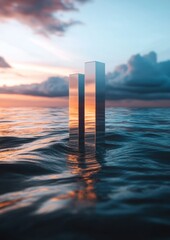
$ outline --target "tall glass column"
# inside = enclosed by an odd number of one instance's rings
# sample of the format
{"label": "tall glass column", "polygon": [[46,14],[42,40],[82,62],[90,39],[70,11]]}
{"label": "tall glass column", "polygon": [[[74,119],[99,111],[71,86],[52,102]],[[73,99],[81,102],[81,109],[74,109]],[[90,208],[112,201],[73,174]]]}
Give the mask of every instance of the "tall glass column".
{"label": "tall glass column", "polygon": [[100,143],[104,141],[105,131],[105,64],[100,62],[89,62],[85,63],[85,145],[88,146],[92,147],[96,147],[96,144]]}
{"label": "tall glass column", "polygon": [[71,146],[75,148],[76,146],[78,150],[83,144],[84,142],[84,75],[82,74],[71,74],[69,80],[69,131],[70,139],[69,137],[70,146]]}

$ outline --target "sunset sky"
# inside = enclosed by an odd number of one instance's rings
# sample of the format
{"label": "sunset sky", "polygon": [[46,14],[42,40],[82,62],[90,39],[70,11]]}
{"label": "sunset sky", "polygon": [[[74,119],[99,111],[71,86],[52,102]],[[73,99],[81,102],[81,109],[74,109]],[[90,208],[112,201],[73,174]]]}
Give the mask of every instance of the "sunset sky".
{"label": "sunset sky", "polygon": [[[71,73],[80,72],[84,72],[84,62],[93,60],[97,60],[106,63],[106,72],[112,74],[118,65],[131,63],[131,67],[136,66],[136,58],[133,56],[137,54],[145,61],[145,56],[154,50],[156,62],[154,66],[157,72],[158,67],[156,64],[170,59],[170,33],[169,29],[170,21],[170,0],[145,0],[141,1],[131,0],[69,0],[34,0],[30,1],[24,0],[0,0],[0,87],[24,84],[40,83],[47,80],[51,77],[66,77]],[[157,73],[166,86],[160,93],[153,97],[147,95],[146,100],[161,99],[169,101],[170,95],[170,75],[167,69],[169,65],[166,64],[166,68],[161,66],[161,72]],[[108,80],[112,87],[115,87],[112,81]],[[152,53],[147,59],[154,58]],[[124,81],[120,75],[120,82]],[[119,75],[122,74],[119,67]],[[151,76],[149,71],[147,78]],[[159,95],[166,92],[166,95]],[[155,79],[151,77],[155,84]],[[11,92],[7,89],[7,93]]]}

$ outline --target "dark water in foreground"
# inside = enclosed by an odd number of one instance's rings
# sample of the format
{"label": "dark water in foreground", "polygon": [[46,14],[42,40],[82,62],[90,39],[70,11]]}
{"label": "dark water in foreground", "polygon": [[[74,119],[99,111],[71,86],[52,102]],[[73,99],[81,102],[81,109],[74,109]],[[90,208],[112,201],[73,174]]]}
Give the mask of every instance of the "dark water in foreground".
{"label": "dark water in foreground", "polygon": [[109,108],[106,113],[107,119],[106,124],[107,128],[106,141],[99,149],[97,153],[87,154],[79,153],[68,147],[68,124],[67,109],[36,109],[0,109],[0,239],[14,239],[18,240],[29,239],[55,239],[59,240],[82,239],[170,239],[170,109],[137,109]]}

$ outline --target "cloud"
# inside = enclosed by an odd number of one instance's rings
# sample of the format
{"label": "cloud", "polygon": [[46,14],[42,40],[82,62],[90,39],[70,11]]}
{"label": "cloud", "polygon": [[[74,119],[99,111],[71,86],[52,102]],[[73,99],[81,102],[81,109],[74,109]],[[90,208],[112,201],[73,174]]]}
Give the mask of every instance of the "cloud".
{"label": "cloud", "polygon": [[154,52],[150,52],[149,54],[142,56],[139,54],[132,56],[129,60],[127,64],[123,64],[119,66],[112,72],[107,74],[107,98],[112,100],[131,99],[151,100],[156,99],[170,99],[170,61],[168,61],[157,63],[157,54]]}
{"label": "cloud", "polygon": [[72,20],[68,21],[61,20],[61,12],[78,11],[77,4],[82,4],[87,2],[90,0],[0,0],[0,21],[2,22],[13,19],[18,21],[30,27],[36,31],[34,32],[40,33],[45,35],[54,34],[62,35],[70,26],[80,23],[80,22]]}
{"label": "cloud", "polygon": [[11,66],[7,63],[3,57],[0,57],[0,68],[11,68]]}
{"label": "cloud", "polygon": [[50,77],[49,79],[41,83],[37,84],[27,84],[15,86],[6,86],[0,87],[0,93],[17,94],[21,94],[35,96],[55,97],[62,96],[67,96],[68,94],[68,83],[66,79],[67,78],[54,77]]}
{"label": "cloud", "polygon": [[[170,99],[170,61],[157,62],[157,56],[155,52],[150,52],[149,54],[142,56],[139,54],[132,56],[126,64],[119,65],[114,71],[107,74],[106,77],[106,96],[107,100],[126,101],[126,99],[133,100],[163,100]],[[51,77],[44,82],[37,84],[29,84],[14,86],[11,87],[7,86],[0,87],[0,93],[22,94],[36,96],[44,96],[48,97],[67,96],[68,94],[68,83],[67,78],[57,77]]]}

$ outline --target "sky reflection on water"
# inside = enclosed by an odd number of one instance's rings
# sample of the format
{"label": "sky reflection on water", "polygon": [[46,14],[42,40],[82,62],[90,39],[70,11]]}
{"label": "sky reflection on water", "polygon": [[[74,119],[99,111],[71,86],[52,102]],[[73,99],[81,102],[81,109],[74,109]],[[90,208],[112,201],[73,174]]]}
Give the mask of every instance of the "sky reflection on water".
{"label": "sky reflection on water", "polygon": [[[107,232],[106,237],[112,236],[131,237],[131,239],[169,239],[169,211],[170,193],[169,189],[170,177],[170,168],[169,161],[170,157],[169,144],[170,109],[139,109],[109,108],[106,112],[106,132],[105,143],[95,152],[80,152],[69,146],[68,119],[68,109],[31,109],[1,109],[0,122],[0,194],[0,235],[9,239],[13,236],[17,239],[24,239],[25,234],[30,239],[34,239],[35,231],[38,231],[38,237],[46,239],[55,239],[56,235],[60,240],[60,235],[68,233],[79,238],[87,235],[87,228],[91,227],[90,236],[95,239],[103,238],[102,231]],[[48,231],[48,236],[43,234]]]}

